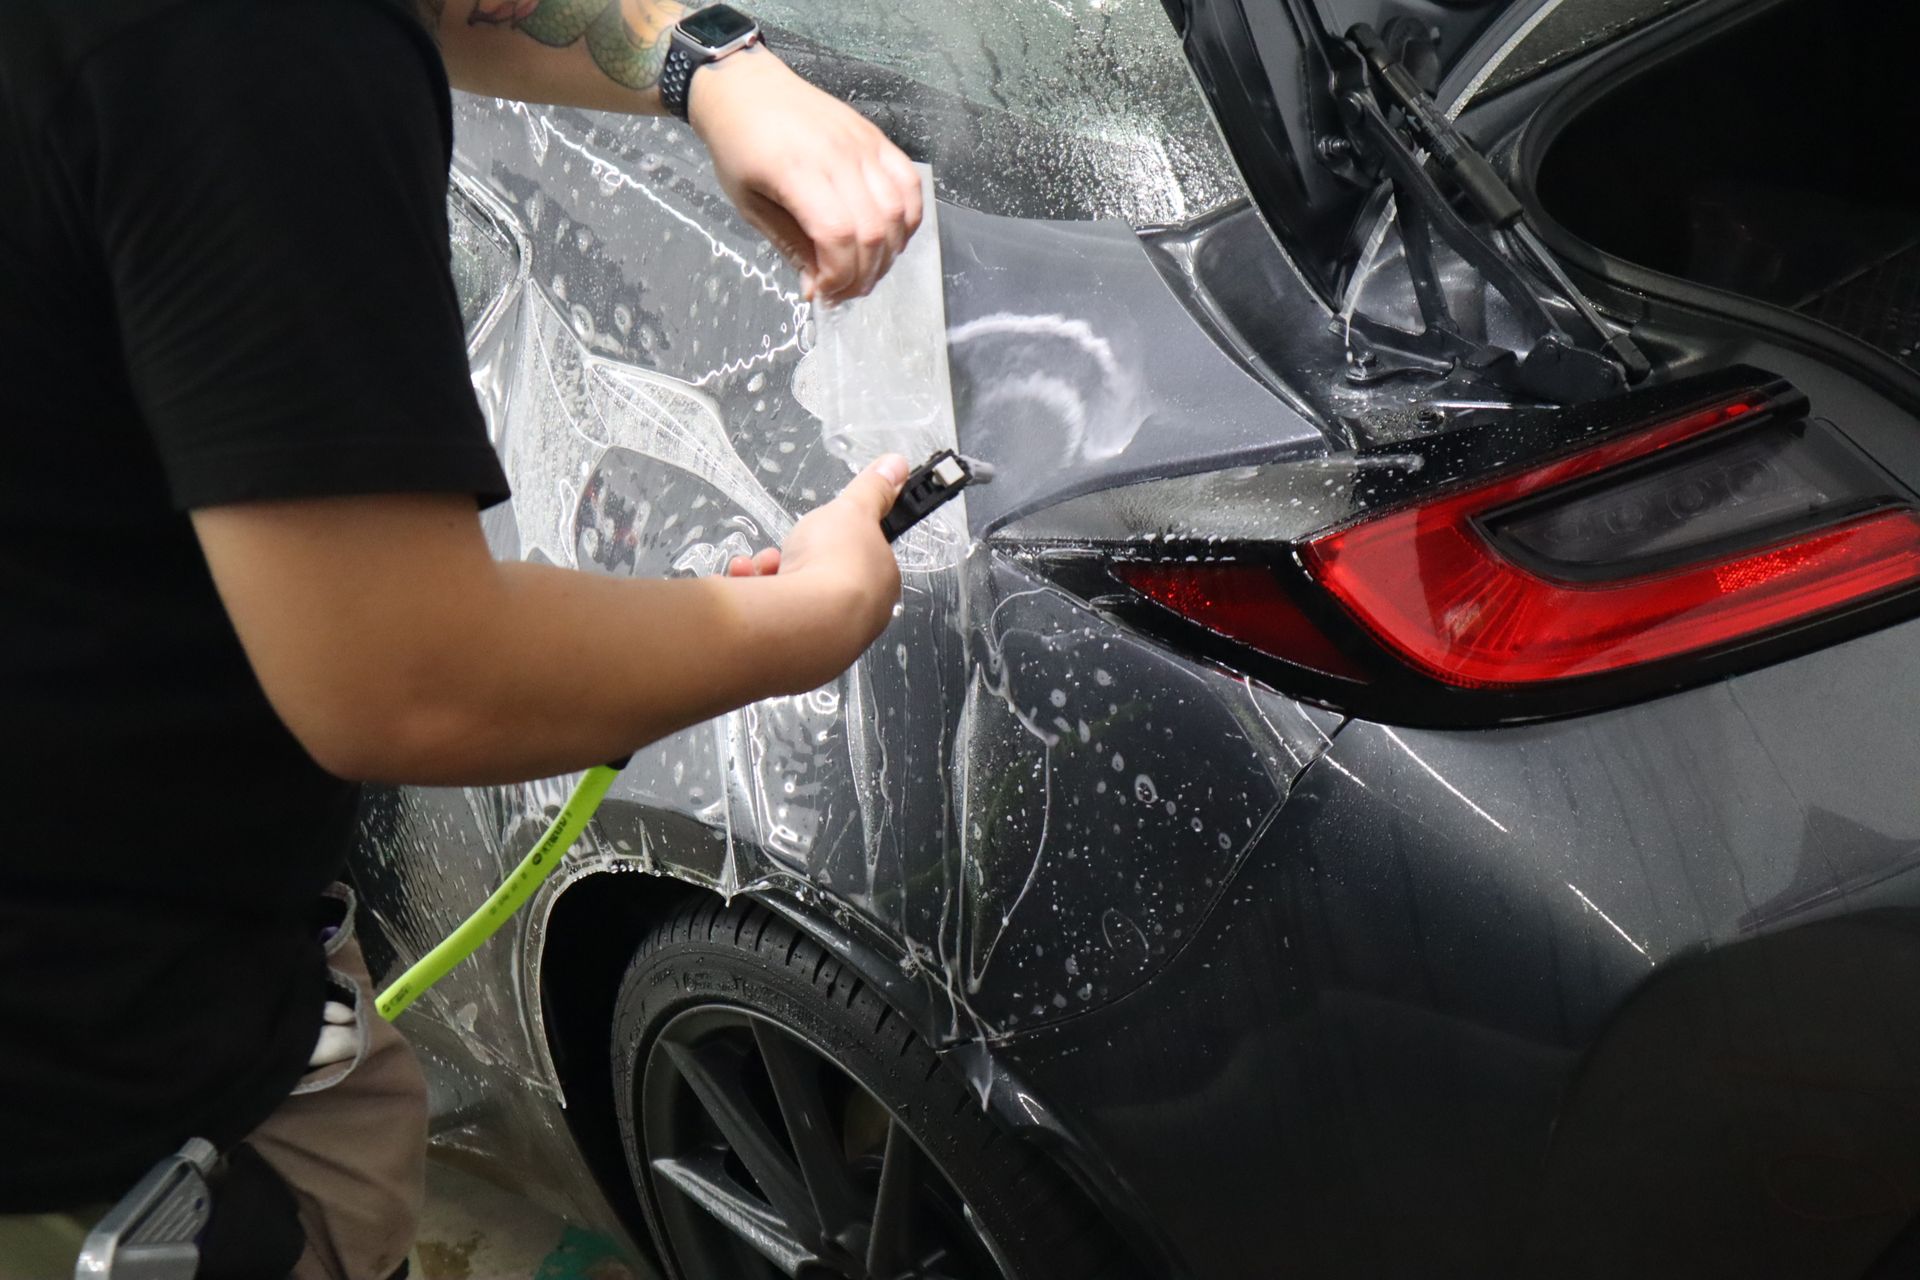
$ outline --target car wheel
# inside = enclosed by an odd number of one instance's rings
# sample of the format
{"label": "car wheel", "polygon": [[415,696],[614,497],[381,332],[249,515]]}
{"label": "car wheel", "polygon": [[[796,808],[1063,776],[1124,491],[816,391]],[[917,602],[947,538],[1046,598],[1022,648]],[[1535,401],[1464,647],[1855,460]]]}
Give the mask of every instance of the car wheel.
{"label": "car wheel", "polygon": [[753,902],[699,901],[683,907],[640,947],[624,977],[614,1016],[613,1059],[616,1103],[632,1179],[663,1262],[675,1280],[1074,1280],[1131,1274],[1104,1222],[1046,1156],[1001,1129],[925,1040],[846,965],[786,919]]}

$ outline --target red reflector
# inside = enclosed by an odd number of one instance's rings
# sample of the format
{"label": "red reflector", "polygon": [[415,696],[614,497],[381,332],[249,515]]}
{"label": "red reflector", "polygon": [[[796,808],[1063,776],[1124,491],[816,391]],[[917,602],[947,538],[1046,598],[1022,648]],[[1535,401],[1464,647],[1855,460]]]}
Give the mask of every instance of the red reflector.
{"label": "red reflector", "polygon": [[1119,562],[1112,570],[1121,581],[1165,608],[1216,633],[1270,655],[1319,672],[1351,679],[1364,679],[1364,674],[1320,632],[1300,610],[1270,570],[1256,565],[1232,563]]}
{"label": "red reflector", "polygon": [[1509,686],[1598,674],[1737,641],[1920,581],[1920,514],[1908,508],[1879,511],[1761,547],[1666,571],[1595,582],[1572,582],[1542,577],[1499,553],[1473,518],[1552,486],[1594,474],[1702,434],[1750,411],[1738,403],[1608,442],[1586,452],[1323,535],[1306,546],[1304,556],[1315,577],[1384,645],[1442,681],[1460,686]]}

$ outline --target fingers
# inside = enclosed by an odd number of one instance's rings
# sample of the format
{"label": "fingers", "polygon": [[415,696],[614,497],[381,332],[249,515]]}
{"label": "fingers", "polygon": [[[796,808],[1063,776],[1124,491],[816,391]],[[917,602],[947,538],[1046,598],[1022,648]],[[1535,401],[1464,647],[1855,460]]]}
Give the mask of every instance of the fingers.
{"label": "fingers", "polygon": [[767,187],[750,188],[735,199],[743,214],[801,271],[805,298],[831,300],[859,273],[856,227],[852,214],[835,181],[831,169],[793,164],[783,168]]}
{"label": "fingers", "polygon": [[878,154],[862,162],[861,173],[882,223],[882,230],[890,259],[904,251],[910,230],[906,223],[906,202],[896,176],[889,171]]}
{"label": "fingers", "polygon": [[825,172],[787,176],[775,194],[796,234],[811,247],[811,259],[804,271],[811,277],[811,290],[803,290],[809,299],[837,300],[859,276],[860,266],[855,223],[834,182]]}
{"label": "fingers", "polygon": [[906,159],[879,131],[861,120],[860,136],[850,142],[829,171],[833,208],[789,208],[802,231],[813,236],[820,267],[815,276],[816,292],[824,301],[837,302],[864,295],[878,285],[919,224],[922,213],[919,175]]}
{"label": "fingers", "polygon": [[853,227],[857,273],[853,280],[821,281],[822,295],[834,302],[867,294],[880,282],[919,225],[924,212],[919,174],[901,151],[869,124],[870,139],[863,139],[865,155],[851,161],[836,178],[835,190],[844,200]]}
{"label": "fingers", "polygon": [[889,453],[878,458],[850,482],[833,501],[853,504],[876,523],[886,515],[897,498],[909,473],[909,465],[905,456]]}
{"label": "fingers", "polygon": [[802,291],[811,300],[836,302],[867,294],[879,282],[919,225],[923,211],[919,174],[882,131],[851,107],[812,86],[769,55],[752,64],[740,61],[727,78],[709,84],[695,124],[713,154],[716,175],[743,215],[802,273]]}
{"label": "fingers", "polygon": [[906,155],[899,148],[883,138],[876,163],[899,192],[902,207],[903,243],[918,230],[924,213],[922,183],[920,175]]}
{"label": "fingers", "polygon": [[833,185],[851,228],[854,269],[850,276],[835,284],[823,279],[820,283],[828,300],[837,302],[868,294],[892,261],[886,220],[874,199],[861,165],[856,162],[844,165],[834,174]]}
{"label": "fingers", "polygon": [[731,558],[725,571],[727,577],[771,576],[778,573],[781,561],[781,551],[776,547],[761,550],[751,557],[737,556]]}

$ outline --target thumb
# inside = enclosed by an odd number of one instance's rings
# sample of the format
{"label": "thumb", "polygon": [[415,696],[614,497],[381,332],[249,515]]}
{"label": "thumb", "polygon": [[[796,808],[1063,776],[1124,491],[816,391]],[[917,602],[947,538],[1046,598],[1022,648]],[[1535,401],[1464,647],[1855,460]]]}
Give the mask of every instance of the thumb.
{"label": "thumb", "polygon": [[887,514],[900,492],[909,473],[908,461],[901,454],[889,453],[877,459],[851,481],[835,500],[851,503],[866,512],[876,524]]}

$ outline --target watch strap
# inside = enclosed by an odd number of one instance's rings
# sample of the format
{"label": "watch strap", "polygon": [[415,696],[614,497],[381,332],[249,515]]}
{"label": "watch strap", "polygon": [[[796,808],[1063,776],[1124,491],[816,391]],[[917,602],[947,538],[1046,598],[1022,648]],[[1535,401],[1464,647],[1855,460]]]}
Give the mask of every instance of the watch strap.
{"label": "watch strap", "polygon": [[683,122],[688,121],[689,93],[693,73],[701,63],[676,30],[670,37],[670,43],[658,82],[662,103],[671,114]]}

